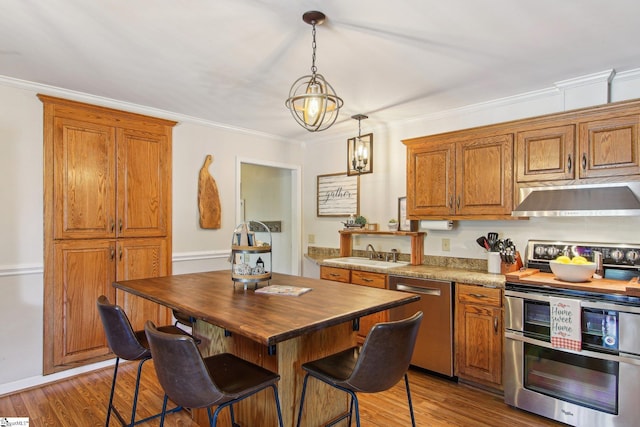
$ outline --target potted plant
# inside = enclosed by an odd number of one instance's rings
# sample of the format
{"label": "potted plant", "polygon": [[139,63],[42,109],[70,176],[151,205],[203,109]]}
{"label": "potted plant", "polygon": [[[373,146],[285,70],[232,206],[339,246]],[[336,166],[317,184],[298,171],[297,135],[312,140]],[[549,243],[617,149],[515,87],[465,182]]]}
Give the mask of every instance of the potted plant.
{"label": "potted plant", "polygon": [[399,225],[397,219],[393,218],[391,218],[388,222],[388,229],[391,231],[397,231]]}
{"label": "potted plant", "polygon": [[362,228],[366,225],[367,221],[367,220],[364,216],[360,215],[355,218],[355,223],[359,225]]}

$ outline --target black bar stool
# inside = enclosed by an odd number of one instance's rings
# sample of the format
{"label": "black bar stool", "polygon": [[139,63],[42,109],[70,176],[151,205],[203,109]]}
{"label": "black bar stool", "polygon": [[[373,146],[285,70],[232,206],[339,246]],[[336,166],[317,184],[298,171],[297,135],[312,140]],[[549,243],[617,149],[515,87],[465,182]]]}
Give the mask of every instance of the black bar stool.
{"label": "black bar stool", "polygon": [[373,393],[384,391],[392,387],[404,376],[409,408],[413,427],[415,427],[415,421],[407,372],[413,352],[418,331],[424,314],[420,311],[409,318],[392,322],[377,323],[370,331],[362,347],[353,347],[343,351],[302,365],[303,370],[307,372],[304,379],[297,424],[300,427],[303,411],[307,382],[310,376],[351,395],[349,411],[327,425],[333,425],[348,417],[350,426],[354,409],[356,414],[356,426],[360,427],[359,407],[356,392]]}
{"label": "black bar stool", "polygon": [[[210,426],[216,426],[220,410],[229,406],[232,425],[237,426],[232,405],[268,387],[273,390],[279,425],[283,427],[283,422],[276,383],[280,380],[280,375],[228,353],[217,354],[209,357],[203,358],[192,337],[166,333],[157,328],[150,320],[144,325],[153,358],[157,376],[166,393],[160,425],[164,426],[165,412],[168,397],[181,406],[192,408],[207,408]],[[214,405],[218,406],[212,414],[211,407]]]}
{"label": "black bar stool", "polygon": [[[136,411],[140,381],[143,364],[152,357],[144,330],[134,331],[127,316],[120,306],[111,304],[106,296],[102,295],[97,299],[97,306],[103,325],[109,346],[116,358],[105,426],[109,426],[110,417],[112,411],[123,426],[132,426],[160,416],[160,413],[135,422]],[[120,359],[139,362],[133,399],[131,417],[128,423],[113,404],[113,400],[116,384],[118,368]],[[165,332],[177,335],[190,336],[175,325],[169,325],[159,328]],[[179,406],[170,411],[174,412],[183,409]]]}

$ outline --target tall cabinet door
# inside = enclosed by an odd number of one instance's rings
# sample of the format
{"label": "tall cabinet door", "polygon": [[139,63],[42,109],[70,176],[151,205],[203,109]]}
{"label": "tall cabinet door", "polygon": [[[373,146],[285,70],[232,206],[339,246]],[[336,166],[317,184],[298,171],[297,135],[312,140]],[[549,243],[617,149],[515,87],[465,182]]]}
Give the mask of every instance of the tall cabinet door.
{"label": "tall cabinet door", "polygon": [[103,328],[97,310],[96,301],[100,295],[105,295],[113,302],[115,298],[115,291],[112,284],[115,279],[115,242],[111,240],[69,240],[54,243],[54,276],[53,287],[44,291],[53,294],[46,299],[54,301],[52,322],[45,322],[45,334],[56,338],[51,341],[54,366],[64,366],[71,367],[89,358],[107,355],[109,350]]}
{"label": "tall cabinet door", "polygon": [[426,144],[409,147],[407,151],[408,158],[407,183],[408,204],[407,209],[409,215],[440,215],[447,216],[455,213],[454,201],[455,181],[455,143],[443,143],[441,144]]}
{"label": "tall cabinet door", "polygon": [[471,215],[494,214],[510,215],[513,203],[513,134],[500,135],[473,139],[458,143],[456,154],[456,197],[455,204],[458,215]]}
{"label": "tall cabinet door", "polygon": [[113,127],[98,124],[81,122],[67,118],[54,118],[55,141],[53,173],[55,206],[54,239],[110,238],[115,236],[114,232],[116,219],[115,210],[115,152],[116,148],[115,131]]}
{"label": "tall cabinet door", "polygon": [[167,235],[167,212],[169,208],[169,193],[170,177],[168,159],[170,155],[168,140],[166,136],[140,131],[125,129],[117,129],[118,148],[117,161],[117,172],[118,237],[158,237]]}
{"label": "tall cabinet door", "polygon": [[[153,277],[167,276],[168,262],[167,239],[161,238],[142,238],[138,239],[122,239],[117,242],[117,280],[129,280]],[[169,324],[170,316],[166,307],[137,296],[117,290],[116,302],[122,307],[127,314],[134,330],[143,330],[145,321],[150,320],[157,325]]]}

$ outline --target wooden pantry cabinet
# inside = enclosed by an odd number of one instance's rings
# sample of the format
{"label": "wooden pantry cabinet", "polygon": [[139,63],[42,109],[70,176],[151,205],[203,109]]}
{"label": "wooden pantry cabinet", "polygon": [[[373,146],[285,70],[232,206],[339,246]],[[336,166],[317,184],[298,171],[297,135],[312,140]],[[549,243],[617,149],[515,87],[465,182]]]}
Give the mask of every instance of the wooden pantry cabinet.
{"label": "wooden pantry cabinet", "polygon": [[427,218],[450,218],[461,219],[479,217],[488,219],[510,216],[513,204],[513,137],[512,133],[487,135],[481,135],[470,132],[457,132],[448,134],[424,137],[402,141],[407,147],[407,216],[414,219]]}
{"label": "wooden pantry cabinet", "polygon": [[111,357],[96,308],[96,300],[101,293],[124,308],[135,329],[142,329],[146,319],[162,324],[170,321],[170,311],[166,308],[132,295],[118,292],[111,286],[113,281],[166,275],[171,273],[171,135],[175,122],[39,95],[44,107],[44,215],[45,233],[44,276],[44,374],[51,373]]}
{"label": "wooden pantry cabinet", "polygon": [[502,289],[464,284],[456,284],[455,325],[455,342],[454,346],[456,355],[455,374],[462,380],[467,380],[494,389],[502,390],[502,354],[503,348]]}
{"label": "wooden pantry cabinet", "polygon": [[[337,281],[345,283],[350,283],[362,286],[374,287],[384,289],[388,288],[388,274],[357,270],[353,270],[342,268],[326,266],[321,266],[320,271],[320,278],[323,279]],[[357,333],[358,341],[362,344],[370,330],[375,324],[388,321],[388,311],[383,311],[359,318],[359,329]]]}

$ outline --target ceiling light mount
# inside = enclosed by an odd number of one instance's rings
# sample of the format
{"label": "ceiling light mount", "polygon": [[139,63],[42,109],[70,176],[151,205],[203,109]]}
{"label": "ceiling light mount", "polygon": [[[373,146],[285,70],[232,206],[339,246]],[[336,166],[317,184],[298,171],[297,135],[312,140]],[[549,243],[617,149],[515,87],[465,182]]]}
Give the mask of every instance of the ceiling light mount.
{"label": "ceiling light mount", "polygon": [[303,21],[312,26],[312,60],[311,73],[296,80],[291,87],[288,98],[285,103],[295,120],[303,127],[311,132],[324,131],[335,123],[339,110],[343,105],[343,100],[337,96],[333,88],[317,70],[315,63],[316,57],[316,25],[320,25],[327,19],[323,12],[316,11],[310,11],[303,14]]}

